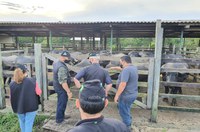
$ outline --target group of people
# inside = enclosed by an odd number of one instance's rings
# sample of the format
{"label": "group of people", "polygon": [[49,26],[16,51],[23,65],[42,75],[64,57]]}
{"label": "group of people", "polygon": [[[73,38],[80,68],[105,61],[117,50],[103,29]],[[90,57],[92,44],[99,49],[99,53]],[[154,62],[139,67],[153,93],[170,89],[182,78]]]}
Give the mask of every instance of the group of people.
{"label": "group of people", "polygon": [[[138,91],[138,72],[136,67],[132,65],[131,57],[127,56],[120,57],[120,67],[113,67],[110,69],[120,70],[121,72],[119,75],[117,82],[117,91],[113,101],[117,103],[118,110],[120,115],[122,119],[122,122],[118,120],[109,118],[104,118],[101,112],[107,106],[108,102],[107,98],[108,92],[112,87],[112,81],[109,75],[108,71],[104,70],[99,64],[100,56],[96,53],[92,52],[94,53],[90,53],[88,58],[91,64],[91,65],[84,68],[77,73],[73,80],[77,88],[80,88],[78,100],[77,98],[76,102],[76,106],[79,110],[81,119],[69,132],[93,132],[98,131],[129,132],[131,129],[132,120],[131,111],[131,106],[137,97]],[[20,125],[21,131],[30,132],[22,127],[26,126],[26,124],[20,123],[24,121],[20,115],[20,114],[24,114],[26,118],[27,113],[31,112],[31,116],[33,120],[31,125],[30,123],[31,128],[27,128],[31,131],[33,123],[36,113],[38,106],[33,104],[37,104],[37,96],[42,93],[35,92],[39,89],[37,83],[30,78],[27,78],[23,69],[17,68],[14,72],[14,81],[10,84],[11,92],[11,101],[12,107],[14,112],[18,114]],[[68,99],[72,99],[72,93],[70,90],[71,78],[69,70],[66,64],[71,60],[71,54],[67,51],[63,51],[60,56],[58,60],[53,64],[53,85],[57,96],[56,123],[62,123],[66,117],[65,116],[65,112],[67,105]],[[15,77],[18,77],[16,70],[22,70],[23,75],[23,79],[19,82]],[[27,100],[28,96],[35,96],[28,103]],[[79,80],[83,78],[84,82],[81,84]],[[31,93],[27,95],[24,93],[25,91]],[[29,111],[30,106],[28,105],[34,106]],[[27,87],[31,89],[33,90],[27,90]],[[19,94],[17,97],[15,93]],[[27,84],[33,84],[28,86]],[[22,98],[19,96],[25,96]]]}

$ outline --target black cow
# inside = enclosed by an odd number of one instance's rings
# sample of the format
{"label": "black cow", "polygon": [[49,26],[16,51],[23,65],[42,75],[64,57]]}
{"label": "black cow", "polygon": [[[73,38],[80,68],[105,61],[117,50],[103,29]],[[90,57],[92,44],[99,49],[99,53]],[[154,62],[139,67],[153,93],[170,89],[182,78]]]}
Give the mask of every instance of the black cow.
{"label": "black cow", "polygon": [[[163,81],[170,82],[182,82],[186,80],[188,76],[188,74],[186,73],[172,72],[168,72],[166,73],[162,73],[163,79]],[[167,63],[163,65],[162,68],[171,68],[184,69],[188,69],[188,65],[185,63]],[[181,87],[169,86],[165,86],[165,93],[168,94],[166,93],[175,94],[182,94],[182,89]],[[177,102],[175,98],[173,98],[171,104],[173,106],[177,106]],[[162,100],[168,102],[168,100],[169,99],[165,98]]]}

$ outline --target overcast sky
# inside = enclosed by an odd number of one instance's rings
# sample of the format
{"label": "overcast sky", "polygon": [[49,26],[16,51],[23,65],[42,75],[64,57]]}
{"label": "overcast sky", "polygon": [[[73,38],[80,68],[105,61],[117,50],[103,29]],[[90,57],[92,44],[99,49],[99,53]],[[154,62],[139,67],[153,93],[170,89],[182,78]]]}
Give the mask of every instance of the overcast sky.
{"label": "overcast sky", "polygon": [[95,21],[155,21],[156,19],[169,20],[200,20],[200,0],[0,0],[0,21],[19,21],[42,22],[54,22],[63,21],[65,22],[70,21],[74,22]]}

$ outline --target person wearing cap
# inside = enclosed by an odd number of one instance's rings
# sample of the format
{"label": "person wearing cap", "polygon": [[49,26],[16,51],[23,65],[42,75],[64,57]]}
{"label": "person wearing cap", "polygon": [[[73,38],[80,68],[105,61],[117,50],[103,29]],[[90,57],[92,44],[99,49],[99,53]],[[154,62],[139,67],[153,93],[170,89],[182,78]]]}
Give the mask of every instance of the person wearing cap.
{"label": "person wearing cap", "polygon": [[33,78],[28,78],[27,75],[27,68],[23,65],[18,65],[16,69],[14,70],[14,74],[13,79],[9,85],[10,87],[10,94],[11,100],[10,98],[12,108],[14,113],[17,113],[18,118],[20,125],[21,131],[24,132],[31,132],[32,130],[33,125],[34,121],[37,111],[39,103],[39,99],[38,96],[41,95],[42,91],[41,90],[38,86],[35,79]]}
{"label": "person wearing cap", "polygon": [[84,82],[79,92],[79,97],[76,101],[76,106],[79,110],[81,118],[81,121],[77,122],[74,128],[71,129],[67,132],[129,132],[129,130],[124,123],[116,119],[110,118],[105,118],[102,114],[103,109],[107,106],[108,102],[107,98],[106,97],[105,89],[104,89],[100,80],[92,80]]}
{"label": "person wearing cap", "polygon": [[137,67],[132,65],[132,61],[130,57],[131,56],[125,55],[120,58],[120,63],[122,67],[122,69],[120,67],[116,68],[119,70],[120,69],[122,70],[120,74],[117,81],[117,91],[115,96],[114,99],[115,102],[118,103],[118,107],[119,113],[124,123],[131,129],[132,120],[131,111],[131,106],[134,102],[137,97],[138,93],[138,72]]}
{"label": "person wearing cap", "polygon": [[61,123],[65,120],[63,119],[68,117],[65,116],[65,112],[68,100],[72,98],[72,92],[70,90],[69,86],[71,82],[71,78],[68,67],[67,66],[65,63],[69,63],[71,56],[69,52],[67,51],[63,51],[60,56],[58,60],[53,63],[53,83],[54,89],[57,94],[57,102],[56,119],[56,123]]}
{"label": "person wearing cap", "polygon": [[88,66],[84,68],[80,71],[77,74],[74,78],[74,82],[76,86],[76,87],[80,88],[81,85],[79,80],[82,78],[83,78],[85,82],[86,81],[95,79],[99,79],[101,82],[104,87],[106,83],[106,85],[105,90],[106,88],[106,95],[108,92],[112,87],[112,81],[110,76],[109,75],[108,71],[104,70],[100,65],[99,63],[100,57],[99,55],[94,52],[90,53],[88,58],[92,65]]}

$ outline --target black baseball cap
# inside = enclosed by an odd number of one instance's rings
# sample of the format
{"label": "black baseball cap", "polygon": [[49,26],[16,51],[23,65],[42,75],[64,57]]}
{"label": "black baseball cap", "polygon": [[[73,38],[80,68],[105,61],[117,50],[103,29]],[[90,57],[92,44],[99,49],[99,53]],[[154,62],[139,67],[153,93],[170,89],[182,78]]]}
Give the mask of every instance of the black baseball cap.
{"label": "black baseball cap", "polygon": [[79,99],[82,100],[90,102],[100,102],[105,101],[106,97],[105,89],[104,89],[100,80],[96,79],[92,80],[84,82],[79,92]]}
{"label": "black baseball cap", "polygon": [[28,71],[27,67],[25,65],[19,64],[18,64],[16,68],[20,68],[23,72],[24,73]]}
{"label": "black baseball cap", "polygon": [[62,51],[61,56],[71,58],[71,56],[69,52],[67,51]]}

